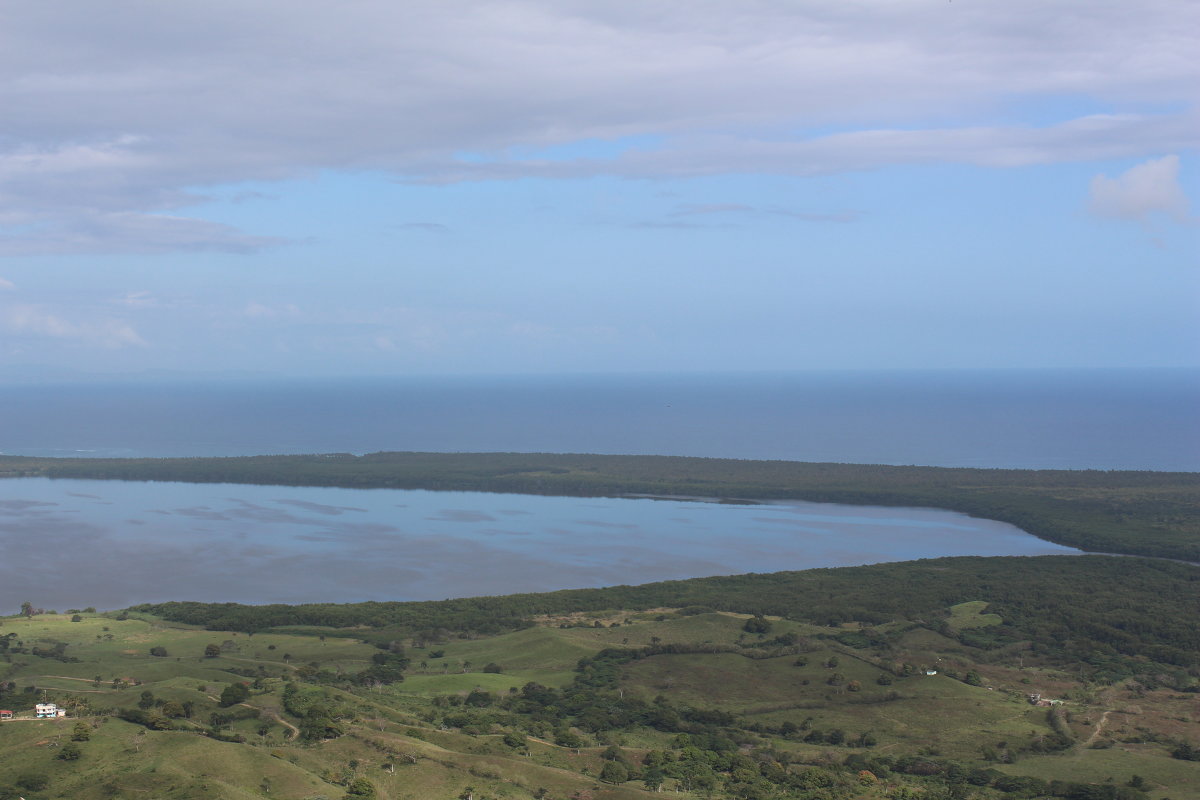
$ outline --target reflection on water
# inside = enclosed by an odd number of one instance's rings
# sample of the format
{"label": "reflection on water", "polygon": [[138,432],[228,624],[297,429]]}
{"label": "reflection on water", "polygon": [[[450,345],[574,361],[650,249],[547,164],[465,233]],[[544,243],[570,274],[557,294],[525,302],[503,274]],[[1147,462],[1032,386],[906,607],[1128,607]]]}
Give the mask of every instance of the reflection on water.
{"label": "reflection on water", "polygon": [[945,511],[808,504],[727,505],[685,500],[569,498],[476,493],[68,480],[26,478],[0,480],[0,545],[7,556],[0,565],[0,613],[13,613],[25,599],[46,608],[93,606],[111,608],[162,600],[234,601],[248,603],[429,599],[636,583],[701,576],[841,566],[954,555],[1036,555],[1078,552],[1037,539],[1010,525]]}

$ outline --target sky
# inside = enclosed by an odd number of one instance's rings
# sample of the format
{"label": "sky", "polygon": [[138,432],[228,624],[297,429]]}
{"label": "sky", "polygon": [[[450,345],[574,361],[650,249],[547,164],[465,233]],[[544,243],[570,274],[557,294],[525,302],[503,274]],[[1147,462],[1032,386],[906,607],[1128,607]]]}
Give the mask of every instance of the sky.
{"label": "sky", "polygon": [[305,376],[946,368],[1200,367],[1200,57],[1200,4],[1186,0],[1004,0],[785,1],[716,0],[436,0],[311,2],[111,0],[98,9],[50,0],[0,5],[0,375],[63,371],[108,374],[163,370]]}

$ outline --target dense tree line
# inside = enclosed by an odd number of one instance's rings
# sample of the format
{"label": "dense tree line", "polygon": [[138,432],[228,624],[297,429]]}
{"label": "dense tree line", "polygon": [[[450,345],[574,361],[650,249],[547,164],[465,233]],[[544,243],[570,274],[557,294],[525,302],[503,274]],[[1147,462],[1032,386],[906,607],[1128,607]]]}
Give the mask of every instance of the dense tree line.
{"label": "dense tree line", "polygon": [[[621,609],[700,606],[714,610],[777,616],[828,626],[854,621],[875,625],[904,619],[959,638],[964,644],[987,649],[1027,640],[1047,656],[1087,662],[1116,676],[1138,659],[1182,667],[1200,665],[1200,569],[1166,561],[1104,556],[1057,556],[1033,558],[948,558],[858,567],[705,578],[640,585],[424,602],[247,606],[182,602],[142,605],[133,609],[216,630],[262,631],[281,626],[328,626],[319,630],[371,626],[377,630],[348,630],[345,635],[373,640],[449,635],[450,631],[485,635],[527,627],[537,615]],[[946,608],[968,600],[983,600],[1004,622],[1000,625],[955,632],[946,623]],[[870,630],[861,634],[831,633],[849,646],[871,644]]]}

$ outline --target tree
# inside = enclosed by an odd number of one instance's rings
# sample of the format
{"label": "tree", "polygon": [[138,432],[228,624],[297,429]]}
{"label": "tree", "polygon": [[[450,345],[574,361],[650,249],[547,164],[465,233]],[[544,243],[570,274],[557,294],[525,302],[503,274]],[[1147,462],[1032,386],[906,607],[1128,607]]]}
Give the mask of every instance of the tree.
{"label": "tree", "polygon": [[20,615],[27,617],[31,617],[36,613],[30,601],[26,601],[21,604]]}
{"label": "tree", "polygon": [[662,769],[658,767],[653,767],[646,770],[643,777],[643,782],[647,789],[657,792],[665,781],[665,775]]}
{"label": "tree", "polygon": [[494,662],[489,662],[483,669],[483,673],[490,673],[497,674],[502,673],[502,667],[498,664]]}
{"label": "tree", "polygon": [[168,657],[168,652],[165,647],[160,646],[156,646],[149,649],[150,655],[157,657]]}
{"label": "tree", "polygon": [[204,653],[204,657],[209,658],[215,658],[221,655],[221,646],[214,644],[208,644],[205,648]]}
{"label": "tree", "polygon": [[243,702],[249,698],[249,690],[244,683],[233,683],[223,689],[220,696],[219,705],[222,707],[229,707]]}
{"label": "tree", "polygon": [[90,738],[90,726],[85,722],[81,720],[75,724],[71,737],[72,741],[88,741]]}
{"label": "tree", "polygon": [[70,621],[74,623],[83,621],[83,617],[79,614],[73,614]]}
{"label": "tree", "polygon": [[629,774],[627,769],[623,764],[618,761],[607,761],[602,769],[599,777],[601,781],[614,784],[620,784],[629,780]]}

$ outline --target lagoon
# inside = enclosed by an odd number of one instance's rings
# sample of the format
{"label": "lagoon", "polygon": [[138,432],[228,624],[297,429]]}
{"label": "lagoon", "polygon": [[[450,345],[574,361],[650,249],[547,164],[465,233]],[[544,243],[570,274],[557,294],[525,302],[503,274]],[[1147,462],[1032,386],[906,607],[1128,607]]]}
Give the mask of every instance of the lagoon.
{"label": "lagoon", "polygon": [[680,499],[555,497],[464,492],[21,478],[0,480],[0,613],[15,613],[23,600],[48,609],[91,606],[112,609],[143,602],[182,600],[278,603],[420,600],[629,584],[714,575],[844,566],[956,555],[1042,555],[1080,552],[1038,539],[1008,524],[935,509],[863,507],[793,502],[735,505]]}

